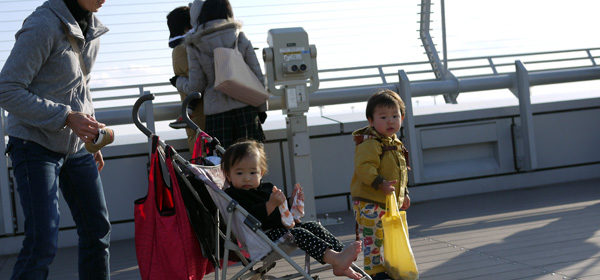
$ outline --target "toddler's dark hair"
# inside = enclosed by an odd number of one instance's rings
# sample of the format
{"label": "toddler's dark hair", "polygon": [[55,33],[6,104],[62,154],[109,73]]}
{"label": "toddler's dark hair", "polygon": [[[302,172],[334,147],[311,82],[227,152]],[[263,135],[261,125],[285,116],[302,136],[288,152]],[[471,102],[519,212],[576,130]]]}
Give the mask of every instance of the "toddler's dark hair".
{"label": "toddler's dark hair", "polygon": [[186,34],[186,30],[193,28],[190,23],[190,8],[187,6],[182,6],[176,8],[167,15],[167,23],[170,33],[169,38],[172,38]]}
{"label": "toddler's dark hair", "polygon": [[403,118],[405,115],[405,104],[397,93],[391,90],[385,89],[378,91],[372,95],[369,99],[367,103],[366,112],[366,117],[371,120],[373,119],[373,115],[376,107],[381,106],[398,108],[400,111]]}
{"label": "toddler's dark hair", "polygon": [[224,174],[228,174],[233,166],[241,160],[246,157],[254,155],[258,156],[259,160],[259,165],[264,174],[266,174],[268,170],[266,154],[264,150],[264,145],[254,140],[242,139],[227,148],[221,159],[221,168]]}

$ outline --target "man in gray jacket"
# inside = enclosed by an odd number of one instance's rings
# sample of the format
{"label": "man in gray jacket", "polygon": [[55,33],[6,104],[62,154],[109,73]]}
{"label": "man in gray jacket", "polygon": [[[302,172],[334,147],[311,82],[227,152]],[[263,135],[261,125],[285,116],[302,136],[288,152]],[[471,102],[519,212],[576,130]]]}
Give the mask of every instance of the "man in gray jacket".
{"label": "man in gray jacket", "polygon": [[0,106],[9,112],[6,129],[9,136],[7,151],[11,158],[21,204],[25,218],[25,236],[11,279],[46,279],[57,249],[59,226],[58,192],[59,187],[71,210],[79,238],[79,279],[109,279],[109,238],[111,229],[99,172],[103,168],[104,162],[100,151],[90,155],[83,146],[98,136],[98,130],[106,125],[95,121],[91,95],[88,85],[88,75],[94,63],[99,47],[99,37],[109,31],[94,14],[106,0],[47,0],[24,21],[22,28],[15,34],[16,42],[0,74]]}

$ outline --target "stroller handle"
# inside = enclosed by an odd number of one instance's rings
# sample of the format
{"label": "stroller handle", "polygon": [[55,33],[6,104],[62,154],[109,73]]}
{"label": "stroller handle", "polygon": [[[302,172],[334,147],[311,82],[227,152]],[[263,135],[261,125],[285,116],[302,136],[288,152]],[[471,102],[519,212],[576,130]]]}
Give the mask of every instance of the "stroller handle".
{"label": "stroller handle", "polygon": [[[187,108],[189,103],[194,99],[200,99],[201,97],[200,93],[196,92],[186,96],[182,103],[181,110],[181,115],[183,119],[188,126],[195,131],[197,135],[203,132],[198,125],[195,124],[190,118],[187,112]],[[218,139],[213,137],[204,137],[210,142],[211,142],[220,153],[223,154],[225,153],[225,149],[221,145]]]}
{"label": "stroller handle", "polygon": [[133,107],[132,112],[132,118],[134,123],[138,129],[144,133],[147,137],[151,137],[153,134],[153,132],[141,123],[141,121],[139,117],[139,110],[142,104],[143,103],[149,100],[154,100],[155,98],[154,94],[147,94],[140,96],[136,101]]}
{"label": "stroller handle", "polygon": [[194,92],[194,93],[187,95],[185,99],[183,100],[181,108],[181,115],[183,119],[188,126],[195,131],[197,131],[201,129],[190,119],[188,114],[187,112],[187,108],[190,102],[195,99],[200,99],[201,97],[199,93],[198,92]]}

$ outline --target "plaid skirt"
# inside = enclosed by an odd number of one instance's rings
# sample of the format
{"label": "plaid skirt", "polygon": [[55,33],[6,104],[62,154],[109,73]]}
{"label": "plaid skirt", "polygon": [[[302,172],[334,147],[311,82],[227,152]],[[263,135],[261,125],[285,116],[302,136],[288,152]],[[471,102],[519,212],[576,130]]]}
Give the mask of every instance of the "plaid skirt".
{"label": "plaid skirt", "polygon": [[235,109],[221,113],[206,116],[206,133],[213,137],[218,139],[225,149],[240,139],[252,139],[263,143],[265,139],[264,133],[258,116],[258,111],[256,107],[251,106],[247,106],[237,109]]}

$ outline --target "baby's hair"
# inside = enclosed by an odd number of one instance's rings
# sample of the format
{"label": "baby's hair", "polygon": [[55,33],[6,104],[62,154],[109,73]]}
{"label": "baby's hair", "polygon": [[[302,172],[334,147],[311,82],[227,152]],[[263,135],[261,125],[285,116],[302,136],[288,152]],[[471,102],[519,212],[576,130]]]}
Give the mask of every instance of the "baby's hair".
{"label": "baby's hair", "polygon": [[248,140],[244,139],[239,141],[228,147],[222,157],[221,164],[221,168],[224,174],[228,174],[233,166],[237,163],[244,158],[249,156],[254,155],[258,156],[259,160],[259,166],[261,170],[265,175],[268,170],[266,154],[264,150],[264,145],[254,140]]}
{"label": "baby's hair", "polygon": [[191,29],[192,27],[190,23],[190,8],[187,6],[181,6],[176,8],[167,15],[167,23],[170,33],[169,38],[172,38],[178,36],[184,35],[188,29]]}
{"label": "baby's hair", "polygon": [[373,119],[373,115],[376,107],[382,106],[387,107],[398,108],[401,112],[402,117],[406,116],[405,115],[405,104],[397,93],[391,90],[385,89],[378,91],[372,95],[369,99],[367,103],[366,111],[366,115],[367,119]]}

